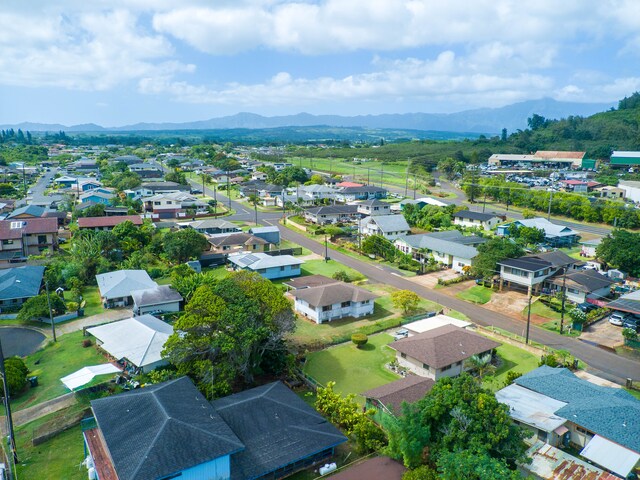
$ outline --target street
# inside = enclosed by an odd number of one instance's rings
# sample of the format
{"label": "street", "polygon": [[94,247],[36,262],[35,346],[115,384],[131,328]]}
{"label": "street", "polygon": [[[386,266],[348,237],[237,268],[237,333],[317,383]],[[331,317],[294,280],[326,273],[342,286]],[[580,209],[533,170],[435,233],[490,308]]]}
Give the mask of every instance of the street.
{"label": "street", "polygon": [[[331,260],[355,269],[373,281],[402,289],[413,291],[422,297],[467,315],[473,322],[483,326],[494,326],[522,336],[525,327],[524,323],[507,316],[421,286],[409,281],[390,269],[370,264],[339,252],[332,249],[330,255]],[[530,334],[531,340],[548,346],[552,348],[568,350],[571,354],[588,364],[590,372],[617,383],[624,383],[627,377],[640,382],[640,363],[620,356],[574,338],[562,336],[531,325]],[[258,211],[258,223],[265,225],[274,225],[279,227],[282,238],[300,245],[324,257],[324,245],[310,239],[279,224],[282,215],[278,213],[267,213]],[[231,205],[238,213],[227,218],[252,222],[255,214],[238,202],[232,200]],[[219,192],[217,194],[219,201],[228,204],[228,198]],[[213,196],[213,191],[206,187],[206,194]],[[195,182],[191,182],[195,187],[201,186]]]}

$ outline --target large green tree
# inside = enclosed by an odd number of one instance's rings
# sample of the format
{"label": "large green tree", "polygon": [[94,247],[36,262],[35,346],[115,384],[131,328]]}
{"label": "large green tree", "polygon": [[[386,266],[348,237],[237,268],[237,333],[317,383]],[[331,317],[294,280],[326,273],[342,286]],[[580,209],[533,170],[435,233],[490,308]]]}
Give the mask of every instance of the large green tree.
{"label": "large green tree", "polygon": [[640,233],[635,233],[620,229],[616,229],[608,236],[603,238],[602,242],[597,246],[596,251],[597,256],[608,264],[622,270],[635,277],[640,276]]}
{"label": "large green tree", "polygon": [[165,235],[163,240],[164,244],[164,251],[170,261],[176,263],[182,263],[199,257],[209,244],[205,236],[190,227],[176,232],[170,232]]}
{"label": "large green tree", "polygon": [[[395,457],[403,460],[406,466],[414,468],[422,464],[427,464],[443,466],[451,464],[449,454],[455,454],[465,458],[471,456],[483,456],[513,465],[517,462],[526,461],[526,445],[523,440],[525,436],[524,431],[510,420],[508,407],[498,402],[492,392],[483,388],[474,378],[466,373],[456,378],[443,378],[437,381],[432,390],[421,400],[412,405],[403,405],[403,415],[390,425],[390,451]],[[479,476],[470,478],[495,478]]]}
{"label": "large green tree", "polygon": [[213,286],[206,284],[199,287],[186,305],[184,314],[174,324],[174,334],[168,339],[163,353],[181,374],[186,374],[195,380],[199,387],[208,397],[212,398],[228,394],[236,382],[251,384],[256,373],[260,371],[265,352],[282,351],[282,338],[294,330],[295,322],[291,305],[277,286],[255,273],[235,272]]}
{"label": "large green tree", "polygon": [[[5,367],[6,379],[7,384],[10,395],[14,395],[22,391],[26,385],[27,379],[27,375],[29,372],[28,368],[23,360],[19,357],[16,356],[5,359],[4,363]],[[0,382],[0,393],[4,396],[4,390]]]}
{"label": "large green tree", "polygon": [[504,237],[495,237],[477,247],[478,253],[472,262],[472,273],[475,277],[489,280],[497,273],[497,263],[507,258],[516,258],[521,256],[525,253],[521,246]]}
{"label": "large green tree", "polygon": [[[18,320],[24,322],[44,317],[49,319],[49,308],[46,294],[41,294],[27,300],[22,306],[17,317]],[[63,300],[58,295],[50,294],[50,300],[52,312],[54,316],[62,314],[66,311],[66,308]]]}

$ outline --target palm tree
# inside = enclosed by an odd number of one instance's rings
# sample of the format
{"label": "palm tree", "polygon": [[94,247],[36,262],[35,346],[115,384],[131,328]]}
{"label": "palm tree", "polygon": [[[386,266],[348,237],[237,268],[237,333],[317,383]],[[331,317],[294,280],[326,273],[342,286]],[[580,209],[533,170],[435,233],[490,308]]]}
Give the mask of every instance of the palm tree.
{"label": "palm tree", "polygon": [[492,359],[490,355],[478,356],[480,355],[474,355],[466,360],[466,368],[476,371],[479,380],[481,381],[483,377],[489,374],[494,372],[496,367],[490,363]]}

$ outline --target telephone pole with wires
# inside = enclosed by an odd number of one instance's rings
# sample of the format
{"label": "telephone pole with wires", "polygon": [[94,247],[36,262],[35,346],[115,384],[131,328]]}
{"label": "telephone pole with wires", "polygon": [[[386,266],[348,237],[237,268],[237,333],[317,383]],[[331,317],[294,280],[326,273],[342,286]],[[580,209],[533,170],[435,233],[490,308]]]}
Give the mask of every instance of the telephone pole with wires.
{"label": "telephone pole with wires", "polygon": [[0,340],[0,374],[4,391],[4,395],[3,397],[6,415],[9,445],[12,454],[14,465],[19,462],[17,453],[13,423],[10,405],[8,383],[6,379],[6,374],[4,362],[5,361],[1,342]]}

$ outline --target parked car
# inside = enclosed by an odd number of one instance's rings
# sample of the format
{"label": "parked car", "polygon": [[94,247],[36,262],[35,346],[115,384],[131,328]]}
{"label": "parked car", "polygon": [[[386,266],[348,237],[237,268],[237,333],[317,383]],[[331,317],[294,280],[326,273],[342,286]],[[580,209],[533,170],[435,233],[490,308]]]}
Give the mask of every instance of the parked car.
{"label": "parked car", "polygon": [[405,338],[407,338],[409,334],[409,331],[406,329],[401,329],[397,331],[393,334],[394,340],[399,340]]}
{"label": "parked car", "polygon": [[201,189],[197,189],[193,188],[195,189],[191,189],[191,193],[194,194],[201,194],[202,192],[202,190]]}
{"label": "parked car", "polygon": [[609,322],[613,325],[620,326],[622,326],[624,322],[627,318],[627,315],[623,313],[616,312],[616,313],[611,314],[609,318]]}
{"label": "parked car", "polygon": [[598,308],[596,305],[589,303],[585,302],[580,304],[579,304],[575,307],[577,308],[585,313],[589,313],[590,311],[595,310]]}
{"label": "parked car", "polygon": [[639,331],[640,327],[640,319],[633,317],[627,317],[624,321],[623,319],[622,327],[625,328],[629,328],[637,332]]}

